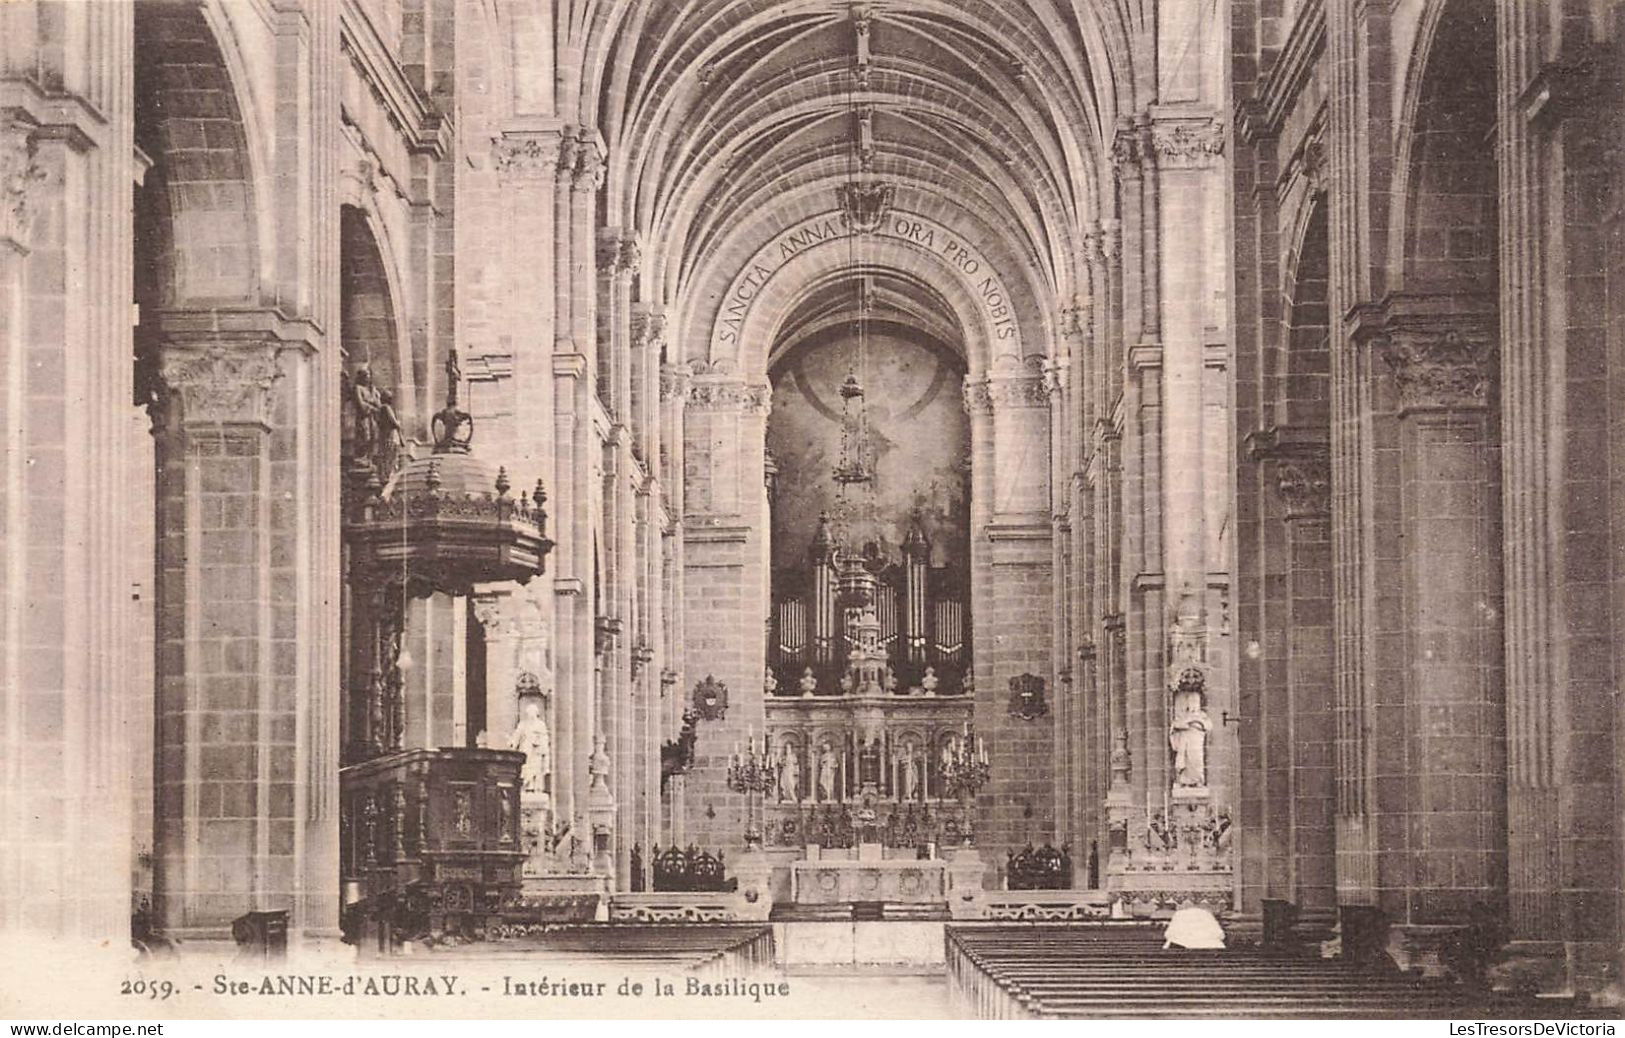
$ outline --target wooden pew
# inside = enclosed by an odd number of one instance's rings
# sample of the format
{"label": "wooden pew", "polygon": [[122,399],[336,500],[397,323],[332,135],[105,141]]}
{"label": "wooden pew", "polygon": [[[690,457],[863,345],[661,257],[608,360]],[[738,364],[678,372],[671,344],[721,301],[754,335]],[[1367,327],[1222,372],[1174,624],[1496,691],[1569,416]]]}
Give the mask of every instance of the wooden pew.
{"label": "wooden pew", "polygon": [[1544,1018],[1599,1015],[1571,1002],[1525,999],[1472,991],[1459,985],[1332,960],[1288,958],[1255,949],[1213,950],[1163,949],[1160,927],[1148,923],[1115,922],[1079,924],[960,924],[947,928],[947,963],[951,997],[961,1013],[988,1018],[1054,1018],[1061,1017],[1166,1018]]}

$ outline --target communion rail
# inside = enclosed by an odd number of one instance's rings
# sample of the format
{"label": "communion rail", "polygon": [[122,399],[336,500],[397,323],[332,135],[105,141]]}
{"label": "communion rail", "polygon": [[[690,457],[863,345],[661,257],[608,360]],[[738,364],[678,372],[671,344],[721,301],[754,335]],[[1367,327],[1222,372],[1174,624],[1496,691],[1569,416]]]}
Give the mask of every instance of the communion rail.
{"label": "communion rail", "polygon": [[669,924],[619,923],[597,923],[541,927],[534,931],[458,948],[456,953],[476,957],[507,958],[519,954],[526,963],[560,960],[583,966],[600,965],[635,966],[697,973],[709,977],[743,976],[773,966],[775,947],[772,927],[757,924],[697,923]]}

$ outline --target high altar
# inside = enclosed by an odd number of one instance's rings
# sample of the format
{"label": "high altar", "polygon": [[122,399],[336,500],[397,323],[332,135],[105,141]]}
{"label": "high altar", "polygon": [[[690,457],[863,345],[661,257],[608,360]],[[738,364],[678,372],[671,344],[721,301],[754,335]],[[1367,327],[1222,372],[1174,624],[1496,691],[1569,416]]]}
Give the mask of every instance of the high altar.
{"label": "high altar", "polygon": [[[941,905],[956,882],[980,886],[982,863],[969,846],[973,835],[969,802],[986,774],[986,750],[974,736],[963,591],[927,565],[928,546],[917,528],[904,543],[902,564],[888,564],[875,552],[862,557],[841,553],[822,521],[815,542],[811,576],[777,601],[770,645],[766,713],[768,731],[760,749],[773,778],[763,795],[761,839],[770,848],[795,848],[802,853],[789,867],[789,898],[799,905],[877,902]],[[942,852],[951,850],[960,868],[953,870]]]}

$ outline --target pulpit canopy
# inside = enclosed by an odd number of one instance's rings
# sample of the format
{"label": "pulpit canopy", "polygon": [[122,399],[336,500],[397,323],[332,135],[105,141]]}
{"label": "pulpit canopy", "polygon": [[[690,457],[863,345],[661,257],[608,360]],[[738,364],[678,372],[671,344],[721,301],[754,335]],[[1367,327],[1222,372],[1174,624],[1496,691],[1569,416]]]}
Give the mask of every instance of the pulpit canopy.
{"label": "pulpit canopy", "polygon": [[361,565],[385,574],[402,575],[413,594],[468,594],[475,584],[511,581],[523,583],[544,572],[546,556],[554,544],[546,535],[546,493],[539,479],[530,495],[511,496],[507,471],[471,454],[472,418],[456,408],[454,398],[435,420],[436,443],[432,453],[406,462],[377,499],[368,502],[348,530],[351,547]]}

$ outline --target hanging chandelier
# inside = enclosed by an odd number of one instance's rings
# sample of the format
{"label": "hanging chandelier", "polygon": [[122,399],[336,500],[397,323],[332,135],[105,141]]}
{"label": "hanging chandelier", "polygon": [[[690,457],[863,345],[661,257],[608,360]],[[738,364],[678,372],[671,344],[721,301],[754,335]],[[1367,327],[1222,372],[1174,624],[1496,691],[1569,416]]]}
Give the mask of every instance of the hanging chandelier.
{"label": "hanging chandelier", "polygon": [[861,41],[853,90],[848,98],[855,141],[848,153],[846,179],[837,189],[837,199],[847,233],[848,258],[855,288],[855,315],[846,376],[841,384],[842,430],[840,453],[832,472],[837,498],[834,537],[837,599],[848,609],[858,613],[874,604],[879,579],[857,541],[853,525],[872,521],[875,516],[875,452],[867,405],[868,358],[872,288],[864,253],[869,237],[882,226],[894,200],[894,186],[872,177],[875,152],[872,105],[859,105],[856,90],[867,87],[867,64]]}

